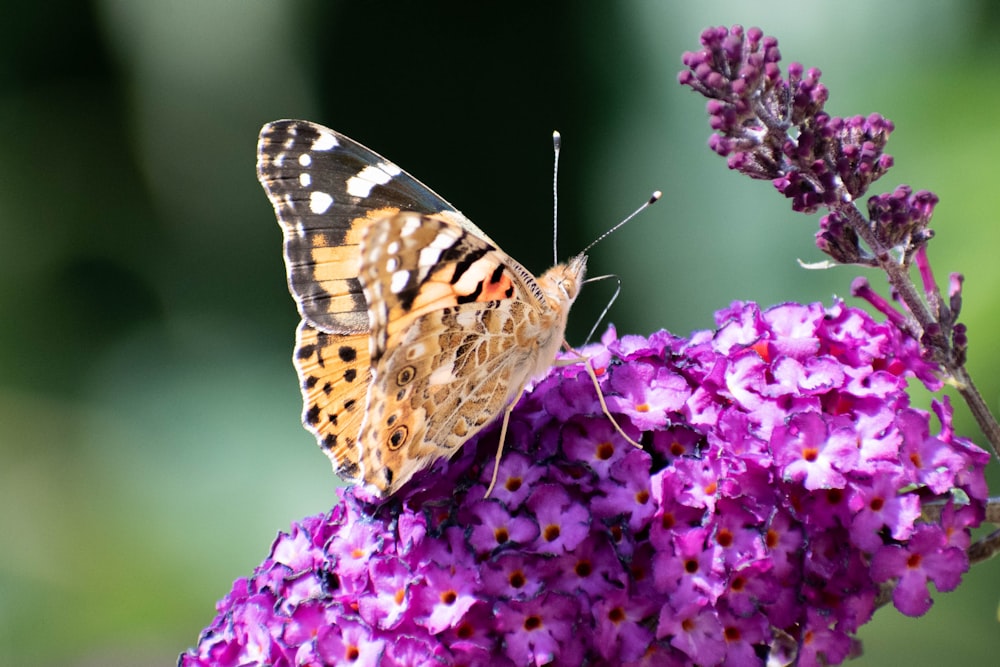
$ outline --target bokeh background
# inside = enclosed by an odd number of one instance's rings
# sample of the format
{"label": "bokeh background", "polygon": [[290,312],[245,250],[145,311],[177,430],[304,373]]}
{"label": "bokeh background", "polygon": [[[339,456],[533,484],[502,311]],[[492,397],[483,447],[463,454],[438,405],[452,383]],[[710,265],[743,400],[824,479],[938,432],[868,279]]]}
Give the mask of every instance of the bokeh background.
{"label": "bokeh background", "polygon": [[[362,3],[307,1],[97,0],[89,2],[9,3],[0,61],[0,665],[170,665],[214,616],[213,603],[262,559],[277,531],[333,504],[335,479],[325,458],[298,424],[300,405],[290,353],[297,316],[285,286],[278,227],[254,173],[256,133],[266,121],[292,116],[329,124],[391,158],[456,204],[524,265],[542,271],[551,260],[551,130],[563,131],[560,255],[568,257],[660,188],[665,200],[594,250],[590,272],[620,274],[624,290],[610,317],[622,331],[646,333],[664,326],[681,335],[712,325],[712,312],[739,298],[770,304],[846,297],[855,268],[805,272],[796,262],[822,259],[811,243],[817,220],[794,214],[768,184],[737,177],[708,149],[704,100],[675,84],[682,52],[697,48],[701,29],[718,24],[758,25],[779,38],[784,57],[822,68],[834,115],[882,113],[897,122],[889,148],[898,165],[873,191],[905,183],[940,194],[930,255],[940,278],[963,271],[971,369],[991,405],[1000,409],[1000,281],[997,168],[1000,147],[1000,15],[993,1],[706,2]],[[925,618],[910,619],[884,608],[864,631],[865,665],[995,664],[1000,648],[1000,563],[976,567],[956,594],[940,595]],[[589,287],[575,310],[571,339],[578,343],[607,298],[608,286]],[[958,406],[958,431],[980,437],[966,410]]]}

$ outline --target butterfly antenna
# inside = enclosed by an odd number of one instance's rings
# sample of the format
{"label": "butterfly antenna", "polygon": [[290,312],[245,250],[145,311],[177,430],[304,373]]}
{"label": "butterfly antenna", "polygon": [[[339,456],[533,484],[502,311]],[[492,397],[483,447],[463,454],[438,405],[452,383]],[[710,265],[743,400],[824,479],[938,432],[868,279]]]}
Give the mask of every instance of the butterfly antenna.
{"label": "butterfly antenna", "polygon": [[621,221],[606,231],[584,248],[581,254],[585,254],[593,247],[641,213],[657,201],[662,197],[662,192],[658,190],[653,192],[649,199]]}
{"label": "butterfly antenna", "polygon": [[[589,343],[597,329],[604,320],[621,291],[621,279],[616,275],[610,274],[586,279],[584,284],[607,279],[614,279],[616,283],[615,291],[605,306],[600,316],[594,323],[585,341],[585,345]],[[624,219],[602,234],[586,247],[581,254],[586,254],[587,251],[649,207],[662,197],[662,192],[658,190],[651,194],[650,198]]]}
{"label": "butterfly antenna", "polygon": [[553,143],[554,158],[553,175],[553,223],[554,227],[553,238],[553,264],[557,264],[559,260],[557,239],[558,231],[558,170],[561,145],[561,134],[557,131],[553,131],[552,139]]}

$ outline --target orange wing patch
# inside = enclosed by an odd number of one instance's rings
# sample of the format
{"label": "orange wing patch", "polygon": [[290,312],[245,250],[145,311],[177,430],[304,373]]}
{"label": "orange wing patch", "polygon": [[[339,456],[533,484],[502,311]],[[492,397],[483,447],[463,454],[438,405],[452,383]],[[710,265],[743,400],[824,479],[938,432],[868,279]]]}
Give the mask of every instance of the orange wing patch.
{"label": "orange wing patch", "polygon": [[333,462],[335,472],[347,480],[359,480],[359,454],[357,441],[365,411],[368,387],[371,381],[371,375],[367,333],[352,335],[331,335],[316,329],[303,320],[298,329],[294,362],[299,378],[304,401],[303,423],[315,436],[319,444]]}

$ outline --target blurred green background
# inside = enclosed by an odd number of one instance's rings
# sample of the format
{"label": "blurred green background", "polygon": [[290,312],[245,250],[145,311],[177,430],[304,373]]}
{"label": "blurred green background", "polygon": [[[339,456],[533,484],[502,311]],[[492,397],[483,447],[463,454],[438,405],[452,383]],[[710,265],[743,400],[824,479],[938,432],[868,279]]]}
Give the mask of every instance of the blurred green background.
{"label": "blurred green background", "polygon": [[[822,68],[834,115],[882,113],[897,123],[889,148],[898,165],[873,191],[905,183],[940,194],[930,254],[940,279],[958,270],[966,275],[964,319],[971,338],[970,367],[990,405],[1000,409],[1000,350],[992,341],[1000,328],[996,158],[1000,144],[1000,14],[992,1],[709,2],[378,3],[173,0],[161,2],[95,1],[7,5],[0,79],[0,665],[170,665],[214,616],[213,603],[263,558],[275,533],[299,518],[329,509],[335,481],[326,459],[299,425],[300,402],[290,358],[296,314],[284,283],[280,233],[254,172],[256,136],[262,123],[287,116],[327,123],[389,157],[448,198],[528,267],[539,272],[551,264],[551,130],[563,132],[560,255],[573,254],[659,188],[665,200],[594,250],[590,273],[619,273],[624,290],[611,315],[620,331],[646,333],[665,326],[679,335],[712,325],[712,312],[738,298],[768,304],[846,296],[855,268],[805,272],[795,262],[823,259],[811,244],[816,222],[795,214],[769,184],[737,177],[708,149],[704,100],[675,84],[681,53],[698,47],[698,34],[709,24],[757,25],[779,38],[785,58]],[[1000,648],[1000,563],[982,564],[920,620],[883,609],[863,633],[866,665],[995,664]],[[571,340],[579,342],[611,288],[597,285],[577,304]],[[957,430],[979,439],[975,425],[960,404]]]}

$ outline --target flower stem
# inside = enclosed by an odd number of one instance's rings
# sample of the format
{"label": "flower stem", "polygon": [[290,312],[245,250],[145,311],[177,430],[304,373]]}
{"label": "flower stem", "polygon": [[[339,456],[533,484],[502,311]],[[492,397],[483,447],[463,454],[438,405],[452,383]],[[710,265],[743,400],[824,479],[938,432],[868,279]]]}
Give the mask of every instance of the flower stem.
{"label": "flower stem", "polygon": [[965,401],[996,456],[1000,458],[1000,426],[973,381],[971,376],[963,365],[953,369],[948,369],[956,389]]}
{"label": "flower stem", "polygon": [[878,265],[884,272],[898,299],[903,302],[908,312],[905,325],[909,334],[922,343],[932,357],[941,364],[946,376],[945,381],[956,389],[967,405],[995,455],[1000,459],[1000,425],[976,386],[966,367],[957,357],[948,338],[942,329],[951,323],[941,321],[923,299],[910,277],[907,267],[896,260],[889,249],[885,248],[867,220],[853,203],[842,203],[831,208],[851,222],[852,227],[870,249]]}

